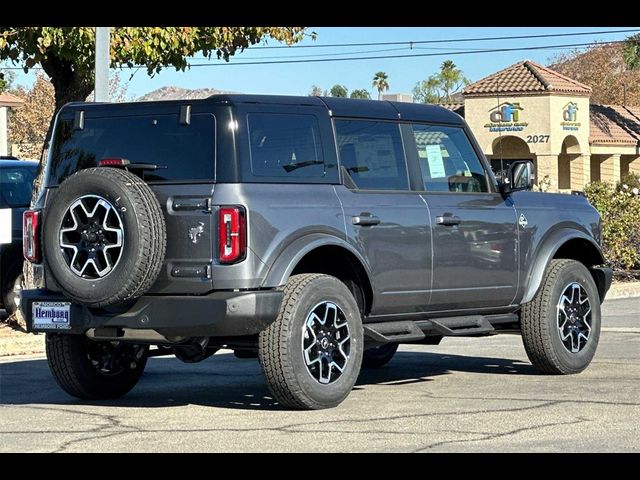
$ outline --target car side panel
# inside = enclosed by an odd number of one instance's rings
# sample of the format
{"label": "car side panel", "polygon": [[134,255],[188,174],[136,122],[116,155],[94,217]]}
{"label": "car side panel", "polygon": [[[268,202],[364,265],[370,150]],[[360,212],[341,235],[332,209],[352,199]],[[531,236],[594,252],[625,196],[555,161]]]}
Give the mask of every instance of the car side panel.
{"label": "car side panel", "polygon": [[522,191],[511,194],[519,222],[526,219],[526,227],[520,226],[520,267],[522,279],[514,303],[524,303],[531,300],[537,290],[549,260],[561,245],[572,238],[583,238],[590,242],[600,251],[600,217],[596,211],[583,196]]}

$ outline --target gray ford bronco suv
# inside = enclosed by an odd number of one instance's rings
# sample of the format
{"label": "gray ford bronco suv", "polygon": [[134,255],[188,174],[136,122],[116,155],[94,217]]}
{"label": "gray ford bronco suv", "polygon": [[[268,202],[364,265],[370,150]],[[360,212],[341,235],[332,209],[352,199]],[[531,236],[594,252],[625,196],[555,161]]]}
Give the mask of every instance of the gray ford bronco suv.
{"label": "gray ford bronco suv", "polygon": [[596,352],[601,322],[600,306],[611,283],[611,270],[602,267],[600,217],[582,196],[533,193],[533,165],[525,161],[512,163],[504,179],[498,182],[462,117],[438,106],[332,98],[242,95],[217,95],[201,100],[116,104],[73,103],[64,107],[57,117],[43,188],[34,208],[24,213],[24,256],[33,263],[38,289],[25,291],[21,306],[30,332],[45,332],[47,357],[53,376],[67,393],[86,400],[121,397],[139,381],[149,355],[173,354],[184,362],[201,362],[221,348],[232,349],[239,358],[258,357],[275,400],[290,408],[319,409],[339,405],[350,392],[362,367],[381,367],[393,357],[399,343],[438,344],[444,336],[484,336],[504,332],[521,334],[530,361],[545,374],[573,374],[586,368]]}

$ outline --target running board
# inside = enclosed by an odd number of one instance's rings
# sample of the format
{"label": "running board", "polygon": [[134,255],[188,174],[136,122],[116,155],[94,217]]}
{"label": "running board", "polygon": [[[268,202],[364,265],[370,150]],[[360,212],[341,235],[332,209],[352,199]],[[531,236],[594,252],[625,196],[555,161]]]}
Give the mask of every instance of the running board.
{"label": "running board", "polygon": [[422,329],[434,331],[443,336],[467,336],[486,335],[496,331],[484,315],[475,315],[473,316],[466,316],[448,317],[424,321],[418,323]]}
{"label": "running board", "polygon": [[518,314],[502,314],[498,315],[477,315],[446,317],[426,320],[408,321],[398,321],[374,323],[368,323],[364,325],[364,332],[366,337],[373,342],[384,343],[392,342],[401,343],[408,343],[422,340],[427,336],[451,336],[456,337],[489,335],[496,332],[494,325],[513,323],[518,321]]}

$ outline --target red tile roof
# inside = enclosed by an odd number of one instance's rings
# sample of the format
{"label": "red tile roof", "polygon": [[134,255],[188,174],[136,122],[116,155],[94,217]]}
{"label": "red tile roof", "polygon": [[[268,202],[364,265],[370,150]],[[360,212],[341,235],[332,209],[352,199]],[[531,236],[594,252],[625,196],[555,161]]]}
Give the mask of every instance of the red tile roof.
{"label": "red tile roof", "polygon": [[590,107],[590,136],[589,140],[590,144],[615,144],[640,145],[640,107],[628,107],[617,105],[604,105],[592,104]]}
{"label": "red tile roof", "polygon": [[457,102],[455,103],[449,103],[437,104],[440,106],[450,110],[464,117],[464,102]]}
{"label": "red tile roof", "polygon": [[478,96],[500,94],[543,94],[551,92],[572,94],[586,96],[591,95],[591,88],[550,69],[534,62],[525,60],[504,69],[467,86],[463,91],[466,96],[474,95]]}
{"label": "red tile roof", "polygon": [[7,106],[12,107],[21,105],[24,101],[20,98],[10,93],[5,92],[0,94],[0,106]]}

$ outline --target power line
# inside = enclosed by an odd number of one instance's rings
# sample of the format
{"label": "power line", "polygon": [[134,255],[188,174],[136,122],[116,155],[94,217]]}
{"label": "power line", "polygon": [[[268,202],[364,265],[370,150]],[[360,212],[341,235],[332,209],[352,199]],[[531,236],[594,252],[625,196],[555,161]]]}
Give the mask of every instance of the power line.
{"label": "power line", "polygon": [[[202,67],[255,65],[289,64],[306,63],[319,63],[349,61],[390,59],[464,55],[488,53],[493,53],[519,51],[528,51],[550,49],[560,49],[584,47],[594,45],[594,42],[583,43],[555,45],[485,49],[461,50],[452,50],[444,52],[438,52],[392,55],[348,57],[320,58],[311,58],[312,56],[304,56],[304,59],[290,59],[290,57],[281,57],[283,60],[263,60],[236,62],[204,63],[197,63],[189,64],[189,68]],[[611,41],[599,43],[598,46],[611,46],[624,43],[624,40],[620,41]],[[23,67],[0,67],[0,70],[23,70]],[[120,66],[112,67],[112,69],[133,68],[142,68],[139,66],[129,67],[125,65]],[[34,67],[29,70],[42,70],[42,67]],[[386,51],[397,50],[406,50],[404,49],[389,49]],[[416,49],[424,49],[421,47],[416,47]],[[336,55],[340,55],[344,53],[336,53]],[[374,50],[369,53],[375,53]]]}
{"label": "power line", "polygon": [[[323,58],[263,61],[211,63],[197,63],[188,65],[190,68],[197,67],[206,67],[229,66],[278,64],[314,63],[365,60],[374,60],[424,57],[466,55],[473,54],[539,50],[548,49],[575,48],[593,45],[593,43],[580,43],[578,44],[572,44],[541,46],[520,47],[506,48],[487,49],[460,51],[438,52],[415,54],[389,55],[377,56],[338,58]],[[610,46],[623,43],[625,41],[611,41],[598,44],[601,46]]]}
{"label": "power line", "polygon": [[611,30],[583,32],[560,33],[554,34],[544,34],[509,36],[483,37],[474,37],[458,39],[446,39],[407,41],[376,42],[354,43],[328,44],[318,44],[302,45],[298,44],[289,46],[285,45],[263,46],[250,47],[251,50],[274,49],[325,48],[338,48],[351,47],[374,46],[399,45],[410,45],[442,43],[471,42],[526,39],[563,37],[623,33],[640,32],[640,29],[624,29],[622,30]]}

